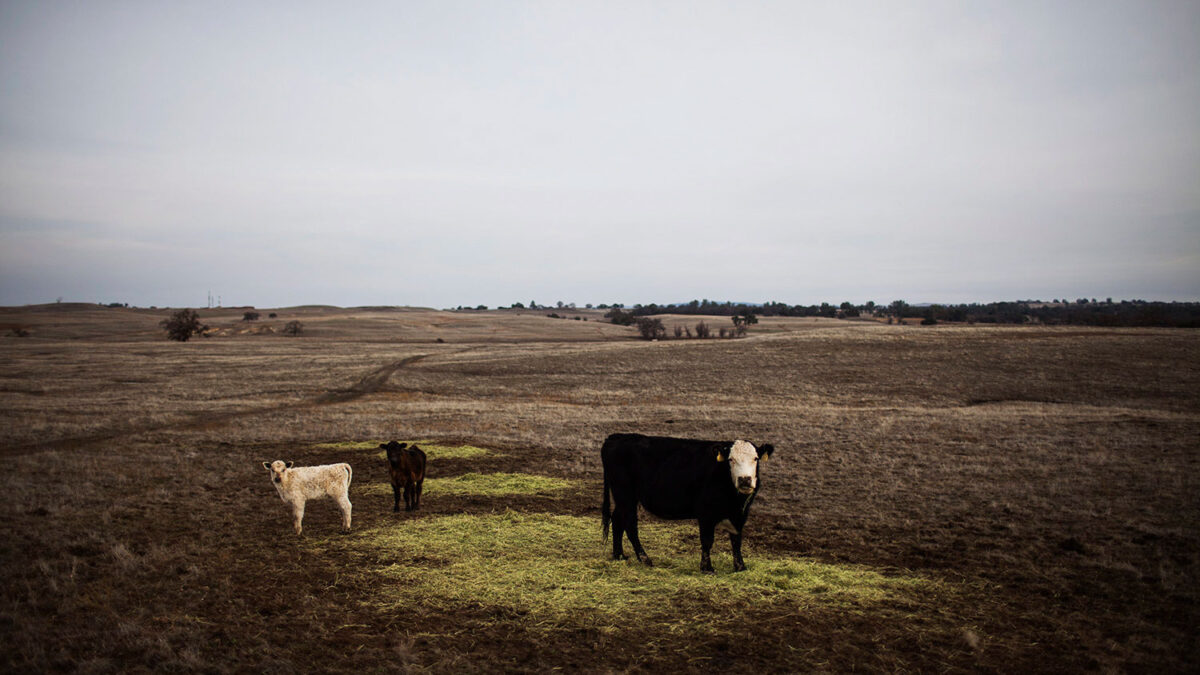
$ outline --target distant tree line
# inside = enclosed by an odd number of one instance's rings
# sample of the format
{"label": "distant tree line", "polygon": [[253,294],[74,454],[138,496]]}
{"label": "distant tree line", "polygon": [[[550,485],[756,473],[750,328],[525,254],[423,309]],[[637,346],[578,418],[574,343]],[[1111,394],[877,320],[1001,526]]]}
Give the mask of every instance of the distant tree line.
{"label": "distant tree line", "polygon": [[[650,340],[666,339],[668,331],[661,318],[648,316],[636,316],[619,308],[613,307],[605,315],[613,324],[633,326],[637,328],[643,339]],[[718,334],[720,338],[745,336],[748,327],[758,323],[758,319],[753,312],[748,311],[731,317],[733,329],[720,328]],[[674,338],[679,339],[707,339],[712,337],[712,329],[706,322],[700,321],[693,326],[677,324],[673,327]]]}
{"label": "distant tree line", "polygon": [[922,318],[922,323],[955,322],[994,324],[1013,324],[1076,325],[1115,327],[1178,327],[1191,328],[1200,327],[1200,303],[1150,302],[1139,300],[1114,302],[1080,299],[1073,302],[1042,303],[1034,301],[1001,302],[982,304],[934,305],[919,307],[904,305],[896,318]]}
{"label": "distant tree line", "polygon": [[895,320],[915,318],[927,324],[944,322],[1002,324],[1084,325],[1120,327],[1156,326],[1163,327],[1200,327],[1200,302],[1157,302],[1141,300],[1112,301],[1081,298],[1073,301],[1055,299],[1050,302],[1031,300],[991,303],[911,305],[901,299],[884,306],[869,302],[857,305],[849,302],[839,304],[797,305],[775,302],[756,304],[694,300],[688,303],[635,305],[629,310],[615,304],[605,316],[615,324],[634,325],[638,318],[661,314],[671,314],[743,317],[748,316],[819,317],[849,319],[860,317],[885,317]]}
{"label": "distant tree line", "polygon": [[[624,310],[624,305],[618,304],[610,305],[619,315],[628,314],[634,317],[661,314],[671,314],[725,316],[733,317],[753,314],[759,316],[836,317],[857,316],[863,311],[873,312],[876,306],[873,301],[860,306],[845,302],[840,305],[821,304],[808,306],[771,302],[760,304],[722,302],[706,300],[693,300],[688,303],[662,305],[651,303],[647,305],[637,304],[628,310]],[[604,309],[610,306],[600,304],[599,309]]]}

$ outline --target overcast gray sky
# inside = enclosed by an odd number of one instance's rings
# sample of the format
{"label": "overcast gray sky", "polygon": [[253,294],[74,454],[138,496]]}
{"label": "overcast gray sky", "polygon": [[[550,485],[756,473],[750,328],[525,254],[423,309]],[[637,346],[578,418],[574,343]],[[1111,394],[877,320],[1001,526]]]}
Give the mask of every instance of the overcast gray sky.
{"label": "overcast gray sky", "polygon": [[202,307],[210,290],[228,305],[508,305],[514,302],[641,303],[699,299],[789,302],[954,302],[1091,297],[1200,300],[1200,2],[654,2],[453,2],[16,2],[0,0],[0,305],[77,300]]}

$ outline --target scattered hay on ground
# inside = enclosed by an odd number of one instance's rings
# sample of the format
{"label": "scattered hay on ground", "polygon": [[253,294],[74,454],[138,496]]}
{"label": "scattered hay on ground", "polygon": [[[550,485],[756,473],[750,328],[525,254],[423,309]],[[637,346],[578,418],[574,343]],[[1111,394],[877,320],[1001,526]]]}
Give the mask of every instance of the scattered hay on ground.
{"label": "scattered hay on ground", "polygon": [[[472,473],[446,478],[427,478],[423,485],[423,495],[475,496],[496,497],[517,495],[536,496],[557,496],[577,484],[568,480],[530,474],[510,473]],[[373,483],[364,486],[361,491],[365,495],[391,494],[391,484]]]}
{"label": "scattered hay on ground", "polygon": [[[416,440],[400,441],[400,442],[418,446],[421,450],[425,452],[429,460],[448,459],[472,459],[487,456],[498,456],[498,453],[486,448],[470,445],[445,445],[433,442]],[[315,444],[309,447],[320,449],[353,450],[378,450],[380,445],[387,441],[351,441],[331,442]],[[381,459],[386,459],[386,452],[380,451],[376,454]]]}
{"label": "scattered hay on ground", "polygon": [[713,551],[717,575],[701,574],[694,524],[643,522],[641,535],[655,555],[655,566],[649,568],[635,561],[611,562],[595,518],[509,511],[502,514],[441,516],[408,522],[402,527],[379,527],[354,534],[349,545],[353,553],[379,559],[380,555],[399,554],[393,563],[372,571],[396,582],[379,584],[378,609],[384,611],[410,606],[414,601],[430,607],[492,607],[506,622],[515,617],[539,631],[583,627],[615,632],[632,616],[668,628],[670,633],[705,633],[725,624],[727,616],[753,606],[756,612],[794,614],[826,609],[857,614],[889,612],[888,607],[933,604],[959,591],[946,582],[911,575],[888,576],[862,566],[826,564],[794,556],[767,555],[748,548],[749,571],[733,574],[729,551]]}

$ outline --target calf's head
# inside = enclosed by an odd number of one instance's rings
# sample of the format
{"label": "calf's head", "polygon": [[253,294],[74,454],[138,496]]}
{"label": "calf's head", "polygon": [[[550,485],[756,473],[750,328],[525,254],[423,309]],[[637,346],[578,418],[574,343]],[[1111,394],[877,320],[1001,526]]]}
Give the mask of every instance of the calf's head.
{"label": "calf's head", "polygon": [[294,462],[285,462],[281,460],[276,460],[270,463],[266,462],[262,463],[271,475],[272,481],[277,484],[281,484],[285,472],[293,466]]}
{"label": "calf's head", "polygon": [[767,444],[757,447],[747,441],[737,440],[728,446],[720,449],[717,455],[717,461],[721,462],[728,461],[733,487],[740,493],[746,495],[753,494],[758,486],[758,464],[766,460],[774,450],[773,445]]}
{"label": "calf's head", "polygon": [[405,450],[407,443],[399,443],[396,441],[391,441],[386,444],[380,444],[380,448],[386,451],[387,460],[392,467],[399,469],[405,465],[407,458],[407,454]]}

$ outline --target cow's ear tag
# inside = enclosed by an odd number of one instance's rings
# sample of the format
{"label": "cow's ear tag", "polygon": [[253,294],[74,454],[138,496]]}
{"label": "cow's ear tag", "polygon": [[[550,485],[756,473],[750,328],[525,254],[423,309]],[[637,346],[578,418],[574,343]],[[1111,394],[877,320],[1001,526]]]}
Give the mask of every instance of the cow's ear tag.
{"label": "cow's ear tag", "polygon": [[759,462],[763,462],[767,461],[770,455],[768,454],[763,454],[759,456]]}
{"label": "cow's ear tag", "polygon": [[718,452],[716,459],[717,462],[721,462],[725,461],[725,457],[722,453]]}

